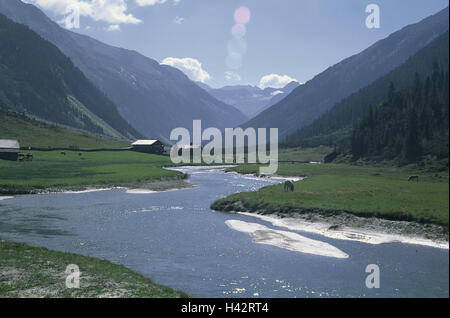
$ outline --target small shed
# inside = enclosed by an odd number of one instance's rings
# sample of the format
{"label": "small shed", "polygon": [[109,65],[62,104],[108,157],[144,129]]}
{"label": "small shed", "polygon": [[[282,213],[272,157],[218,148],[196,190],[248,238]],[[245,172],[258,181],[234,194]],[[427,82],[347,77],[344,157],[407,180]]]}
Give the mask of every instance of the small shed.
{"label": "small shed", "polygon": [[164,153],[164,145],[161,141],[157,140],[138,140],[131,144],[133,145],[132,146],[133,150],[138,152],[154,154],[160,154]]}
{"label": "small shed", "polygon": [[19,141],[15,140],[6,140],[0,139],[0,159],[7,160],[11,160],[15,161],[18,159],[18,155],[20,150],[20,146]]}

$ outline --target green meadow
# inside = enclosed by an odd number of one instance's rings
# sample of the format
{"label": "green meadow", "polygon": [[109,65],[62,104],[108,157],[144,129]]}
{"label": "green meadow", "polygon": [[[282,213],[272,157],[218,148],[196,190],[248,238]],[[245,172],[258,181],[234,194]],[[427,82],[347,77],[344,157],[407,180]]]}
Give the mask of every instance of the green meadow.
{"label": "green meadow", "polygon": [[169,166],[173,165],[169,157],[165,156],[146,154],[129,151],[82,152],[74,151],[65,151],[65,156],[59,151],[26,151],[25,154],[30,153],[34,156],[33,161],[8,161],[0,160],[0,193],[7,194],[18,194],[33,193],[45,190],[72,189],[76,190],[91,186],[99,187],[104,186],[139,186],[148,182],[163,181],[174,181],[184,179],[184,174],[178,172],[162,169],[163,166]]}
{"label": "green meadow", "polygon": [[[114,264],[108,261],[67,253],[52,251],[44,248],[34,247],[25,244],[9,242],[0,239],[0,298],[7,297],[30,297],[34,298],[49,297],[75,298],[80,297],[86,298],[103,297],[121,297],[184,298],[188,295],[158,284],[120,265]],[[78,264],[80,271],[80,289],[67,289],[65,283],[67,275],[65,271],[68,264]]]}
{"label": "green meadow", "polygon": [[[393,220],[404,220],[443,225],[448,228],[449,220],[449,197],[448,170],[439,174],[408,168],[402,168],[390,166],[360,166],[345,164],[318,164],[288,163],[279,165],[278,175],[285,176],[297,176],[306,177],[304,181],[294,182],[295,188],[294,192],[285,192],[283,185],[265,187],[256,192],[235,194],[214,203],[211,207],[216,210],[227,211],[243,211],[284,214],[317,212],[329,214],[347,212],[360,216],[369,217],[373,216]],[[231,170],[246,174],[258,174],[259,165],[241,165]],[[408,177],[413,174],[420,176],[420,182],[409,182]]]}
{"label": "green meadow", "polygon": [[317,146],[319,147],[303,148],[283,148],[279,149],[279,160],[283,162],[285,161],[304,162],[318,162],[322,161],[324,157],[333,151],[333,148],[325,146]]}

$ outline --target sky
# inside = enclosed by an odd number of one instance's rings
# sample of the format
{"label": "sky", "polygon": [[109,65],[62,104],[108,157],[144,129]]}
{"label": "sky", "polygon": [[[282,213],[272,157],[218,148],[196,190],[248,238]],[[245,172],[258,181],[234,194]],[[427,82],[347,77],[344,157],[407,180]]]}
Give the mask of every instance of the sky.
{"label": "sky", "polygon": [[[202,82],[213,87],[220,87],[228,85],[250,85],[280,88],[294,80],[304,83],[336,63],[363,50],[379,40],[409,24],[416,23],[448,6],[449,0],[346,0],[342,1],[334,0],[21,0],[38,6],[51,18],[62,26],[97,39],[108,44],[134,50],[161,63],[177,67],[186,73],[192,80]],[[370,3],[379,6],[380,28],[367,28],[366,19],[372,12],[367,13],[366,8]],[[79,26],[74,18],[76,11],[80,16]]]}

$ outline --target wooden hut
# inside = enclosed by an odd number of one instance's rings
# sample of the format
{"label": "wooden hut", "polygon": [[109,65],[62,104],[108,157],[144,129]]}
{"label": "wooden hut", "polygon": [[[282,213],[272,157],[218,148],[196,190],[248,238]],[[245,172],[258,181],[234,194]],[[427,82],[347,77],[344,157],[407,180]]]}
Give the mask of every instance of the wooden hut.
{"label": "wooden hut", "polygon": [[11,160],[15,161],[18,159],[18,155],[20,150],[20,145],[18,141],[16,140],[4,140],[0,139],[0,159],[7,160]]}
{"label": "wooden hut", "polygon": [[138,152],[154,154],[160,154],[164,153],[164,146],[162,142],[158,140],[138,140],[131,144],[133,145],[132,146],[133,150]]}

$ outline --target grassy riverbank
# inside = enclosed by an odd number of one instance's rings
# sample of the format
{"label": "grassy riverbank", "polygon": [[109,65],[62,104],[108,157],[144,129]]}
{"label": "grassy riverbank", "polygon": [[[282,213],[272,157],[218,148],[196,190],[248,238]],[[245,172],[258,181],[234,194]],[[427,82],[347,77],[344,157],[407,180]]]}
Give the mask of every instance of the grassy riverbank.
{"label": "grassy riverbank", "polygon": [[[142,297],[163,298],[188,297],[184,293],[175,291],[167,287],[156,284],[150,280],[122,266],[103,260],[67,253],[53,251],[43,248],[29,246],[25,244],[8,242],[0,239],[0,297],[93,297]],[[80,267],[80,289],[69,289],[64,285],[67,275],[65,271],[68,264],[75,264]]]}
{"label": "grassy riverbank", "polygon": [[29,151],[34,157],[33,161],[17,162],[0,160],[0,194],[21,194],[34,193],[46,191],[79,190],[91,187],[103,187],[124,186],[132,188],[143,188],[160,190],[185,186],[184,181],[185,175],[181,173],[162,169],[163,166],[173,165],[169,157],[163,156],[138,153],[130,151],[112,152],[88,152],[66,151],[64,156],[60,151]]}
{"label": "grassy riverbank", "polygon": [[[318,213],[324,215],[334,215],[344,212],[365,217],[375,217],[393,220],[416,221],[422,223],[437,224],[442,226],[448,230],[449,218],[449,197],[448,170],[440,173],[413,170],[409,168],[404,168],[381,166],[355,166],[344,164],[296,164],[281,164],[278,171],[280,176],[297,176],[308,177],[303,181],[295,182],[295,192],[285,192],[282,185],[265,187],[256,192],[236,194],[215,202],[211,207],[216,210],[227,211],[254,212],[268,214],[291,215],[295,214]],[[242,165],[231,170],[247,174],[257,174],[259,166],[255,165]],[[420,175],[420,182],[408,182],[408,176],[414,173]]]}

